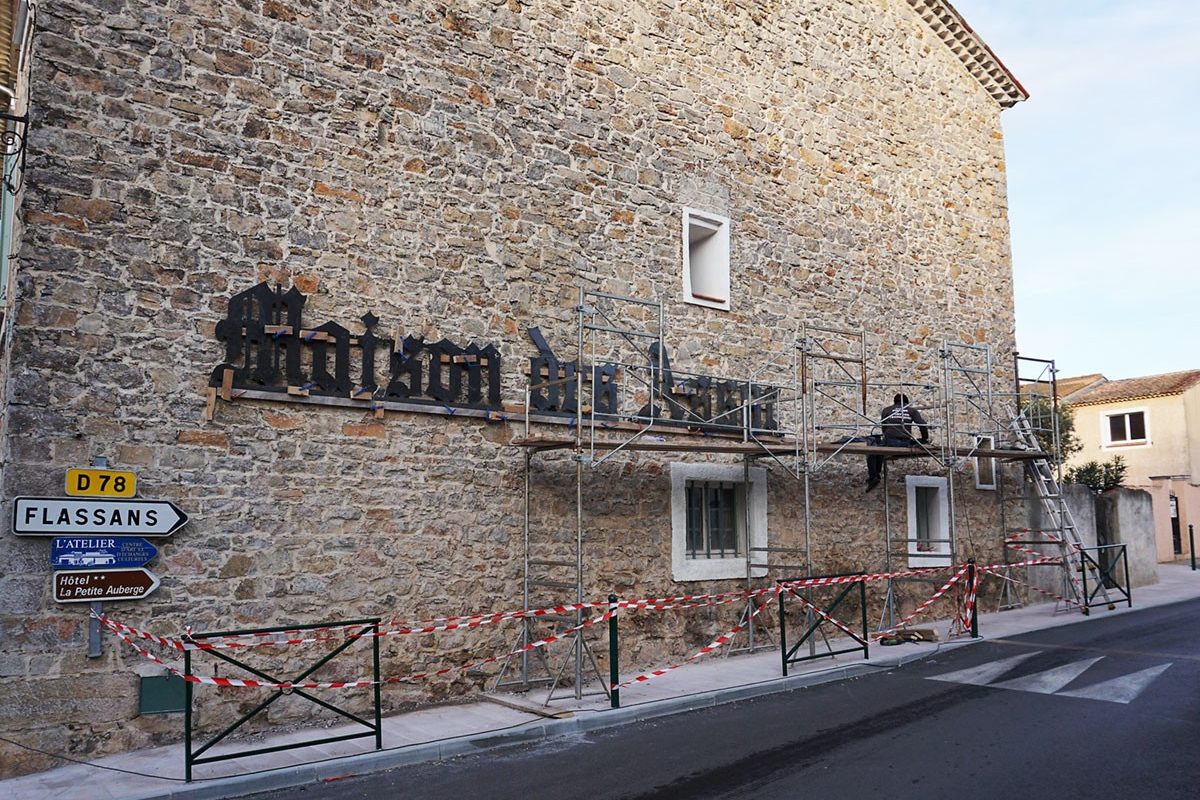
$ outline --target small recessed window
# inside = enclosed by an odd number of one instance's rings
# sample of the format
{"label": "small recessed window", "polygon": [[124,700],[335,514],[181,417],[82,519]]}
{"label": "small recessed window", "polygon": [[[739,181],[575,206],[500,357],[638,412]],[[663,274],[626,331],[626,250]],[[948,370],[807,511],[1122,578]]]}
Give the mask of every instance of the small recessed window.
{"label": "small recessed window", "polygon": [[730,310],[730,232],[729,220],[725,217],[685,207],[683,217],[683,270],[684,298],[686,302],[724,310]]}
{"label": "small recessed window", "polygon": [[[975,461],[975,479],[976,489],[996,490],[996,458],[976,456]],[[995,446],[994,436],[977,436],[976,441],[976,449],[993,450]]]}
{"label": "small recessed window", "polygon": [[910,567],[942,566],[950,563],[952,551],[949,521],[948,489],[946,479],[941,477],[906,475],[908,530],[908,563]]}

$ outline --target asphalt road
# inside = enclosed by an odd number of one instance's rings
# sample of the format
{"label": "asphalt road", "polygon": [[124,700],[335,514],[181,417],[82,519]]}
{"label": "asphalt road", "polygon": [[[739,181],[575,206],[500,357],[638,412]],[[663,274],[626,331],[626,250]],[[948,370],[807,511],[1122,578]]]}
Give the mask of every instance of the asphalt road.
{"label": "asphalt road", "polygon": [[337,800],[552,798],[563,800],[737,798],[885,798],[1038,800],[1042,798],[1200,798],[1200,600],[1110,617],[1101,609],[1083,623],[955,649],[866,676],[613,729],[257,796],[262,800],[290,798]]}

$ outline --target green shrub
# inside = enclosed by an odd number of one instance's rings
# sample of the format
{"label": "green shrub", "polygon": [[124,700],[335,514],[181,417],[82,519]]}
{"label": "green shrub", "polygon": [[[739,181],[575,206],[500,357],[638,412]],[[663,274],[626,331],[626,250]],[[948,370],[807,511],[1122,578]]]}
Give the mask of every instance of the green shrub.
{"label": "green shrub", "polygon": [[1097,492],[1101,492],[1116,488],[1122,484],[1128,468],[1122,457],[1118,455],[1106,462],[1089,461],[1079,466],[1067,470],[1064,476],[1065,482],[1085,485]]}

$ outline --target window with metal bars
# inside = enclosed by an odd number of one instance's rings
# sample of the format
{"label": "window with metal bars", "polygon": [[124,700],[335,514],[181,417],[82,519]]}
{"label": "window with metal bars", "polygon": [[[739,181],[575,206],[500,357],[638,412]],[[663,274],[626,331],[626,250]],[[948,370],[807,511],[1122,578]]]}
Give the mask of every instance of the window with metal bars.
{"label": "window with metal bars", "polygon": [[745,509],[745,487],[741,482],[690,480],[686,484],[686,556],[690,559],[728,558],[741,556]]}

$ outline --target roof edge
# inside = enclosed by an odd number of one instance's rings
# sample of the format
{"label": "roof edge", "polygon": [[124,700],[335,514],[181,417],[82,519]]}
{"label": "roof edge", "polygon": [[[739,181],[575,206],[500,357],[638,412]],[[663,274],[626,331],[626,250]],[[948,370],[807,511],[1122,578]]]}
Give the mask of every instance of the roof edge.
{"label": "roof edge", "polygon": [[1073,408],[1085,406],[1100,405],[1125,404],[1135,401],[1183,395],[1188,389],[1183,389],[1176,391],[1164,391],[1131,395],[1118,398],[1114,398],[1095,400],[1065,401]]}
{"label": "roof edge", "polygon": [[1027,99],[1029,94],[1019,81],[951,4],[948,0],[908,0],[909,4],[923,20],[959,58],[968,70],[1001,107],[1007,109]]}

